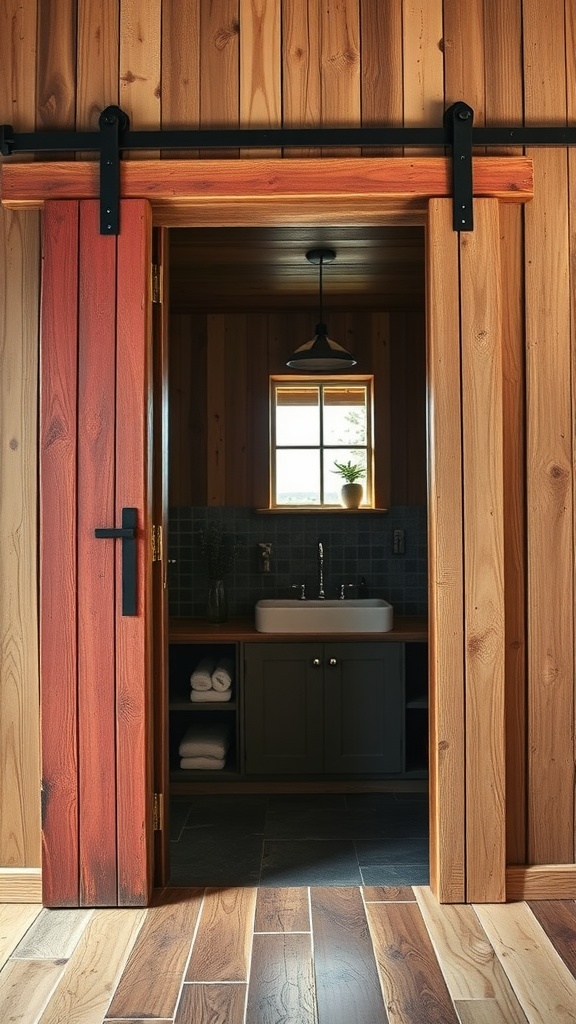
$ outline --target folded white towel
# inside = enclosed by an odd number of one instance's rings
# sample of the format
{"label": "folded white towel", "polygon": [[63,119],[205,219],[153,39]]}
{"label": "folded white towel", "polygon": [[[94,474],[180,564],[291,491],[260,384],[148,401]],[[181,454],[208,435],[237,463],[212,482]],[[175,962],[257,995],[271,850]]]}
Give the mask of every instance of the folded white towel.
{"label": "folded white towel", "polygon": [[204,691],[212,688],[212,673],[215,667],[215,662],[213,658],[205,657],[199,661],[195,669],[192,673],[190,680],[191,686],[193,690]]}
{"label": "folded white towel", "polygon": [[232,659],[222,659],[217,663],[216,667],[212,673],[212,687],[217,691],[225,691],[231,688],[234,670],[234,664]]}
{"label": "folded white towel", "polygon": [[180,765],[181,769],[193,769],[214,770],[218,770],[225,767],[225,758],[221,758],[221,759],[209,757],[194,756],[181,758]]}
{"label": "folded white towel", "polygon": [[207,723],[190,726],[179,744],[179,753],[181,757],[188,757],[197,756],[219,758],[225,757],[229,742],[229,726],[225,723]]}
{"label": "folded white towel", "polygon": [[194,702],[207,702],[230,701],[232,694],[232,690],[222,691],[218,691],[213,689],[207,690],[196,690],[192,689],[190,699]]}

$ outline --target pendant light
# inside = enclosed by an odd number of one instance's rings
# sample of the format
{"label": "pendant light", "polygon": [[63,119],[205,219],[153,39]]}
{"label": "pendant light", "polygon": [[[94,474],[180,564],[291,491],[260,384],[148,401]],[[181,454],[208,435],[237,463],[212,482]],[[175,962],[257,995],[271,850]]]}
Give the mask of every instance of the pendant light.
{"label": "pendant light", "polygon": [[315,249],[306,253],[306,259],[312,264],[319,266],[319,321],[316,326],[315,337],[296,349],[286,364],[289,368],[306,371],[310,373],[321,372],[331,372],[352,367],[357,363],[356,359],[340,345],[328,337],[328,330],[326,325],[323,321],[323,312],[322,273],[324,263],[332,263],[336,257],[335,251],[330,249]]}

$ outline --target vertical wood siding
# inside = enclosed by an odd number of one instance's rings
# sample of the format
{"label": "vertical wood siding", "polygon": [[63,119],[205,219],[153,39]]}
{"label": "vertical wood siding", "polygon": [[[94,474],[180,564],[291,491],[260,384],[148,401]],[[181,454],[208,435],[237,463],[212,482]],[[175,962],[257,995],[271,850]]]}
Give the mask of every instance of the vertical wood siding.
{"label": "vertical wood siding", "polygon": [[[576,14],[568,0],[548,0],[544,19],[540,2],[529,0],[331,0],[302,0],[226,0],[180,4],[172,0],[47,0],[41,3],[6,0],[0,11],[0,33],[5,45],[0,70],[0,119],[18,129],[94,125],[99,110],[117,100],[128,111],[134,128],[162,125],[296,125],[400,123],[440,125],[445,106],[460,97],[474,106],[477,123],[574,123]],[[526,208],[501,210],[504,500],[504,587],[506,646],[507,795],[508,861],[561,862],[574,861],[574,479],[573,380],[576,152],[534,149],[536,197]],[[1,214],[2,288],[9,301],[2,303],[2,447],[0,500],[3,590],[0,606],[1,665],[0,742],[3,769],[9,762],[28,798],[1,793],[0,865],[38,865],[37,720],[29,711],[36,706],[34,516],[36,470],[34,436],[38,234],[31,214]],[[14,456],[5,409],[14,408],[19,395],[22,446]],[[254,344],[265,345],[264,335],[245,325]],[[189,428],[202,436],[202,417]]]}
{"label": "vertical wood siding", "polygon": [[[223,505],[261,507],[268,506],[269,430],[269,375],[287,373],[285,363],[297,339],[306,339],[312,331],[312,313],[288,310],[280,313],[243,313],[173,314],[170,319],[170,504],[174,506]],[[420,311],[395,311],[391,313],[362,311],[336,312],[331,316],[332,333],[359,355],[362,343],[361,363],[363,372],[374,373],[376,469],[376,505],[424,505],[426,501],[425,364],[424,316]]]}

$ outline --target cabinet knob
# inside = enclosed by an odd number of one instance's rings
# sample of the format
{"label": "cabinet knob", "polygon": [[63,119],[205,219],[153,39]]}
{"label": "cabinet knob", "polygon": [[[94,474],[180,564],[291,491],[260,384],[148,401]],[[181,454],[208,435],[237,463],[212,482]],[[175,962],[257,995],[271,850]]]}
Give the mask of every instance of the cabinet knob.
{"label": "cabinet knob", "polygon": [[318,658],[314,658],[312,661],[312,665],[315,667],[320,667],[321,663],[321,660]]}
{"label": "cabinet knob", "polygon": [[337,659],[333,657],[329,659],[328,663],[330,667],[333,667],[337,665]]}

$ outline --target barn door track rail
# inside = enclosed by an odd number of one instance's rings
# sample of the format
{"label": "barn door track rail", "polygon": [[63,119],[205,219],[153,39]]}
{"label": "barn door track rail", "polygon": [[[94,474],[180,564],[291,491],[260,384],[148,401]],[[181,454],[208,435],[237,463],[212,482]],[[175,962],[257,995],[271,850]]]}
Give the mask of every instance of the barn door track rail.
{"label": "barn door track rail", "polygon": [[473,231],[472,150],[474,146],[576,146],[576,127],[549,126],[537,127],[473,127],[474,111],[467,103],[458,101],[445,110],[442,128],[418,127],[326,128],[312,129],[167,129],[131,131],[128,115],[118,106],[108,106],[99,116],[99,131],[61,131],[15,132],[10,124],[0,125],[0,151],[5,157],[25,153],[71,153],[93,151],[100,153],[100,233],[106,235],[119,234],[120,162],[123,152],[143,150],[170,150],[235,148],[346,147],[436,147],[452,149],[453,183],[453,227],[455,231]]}

